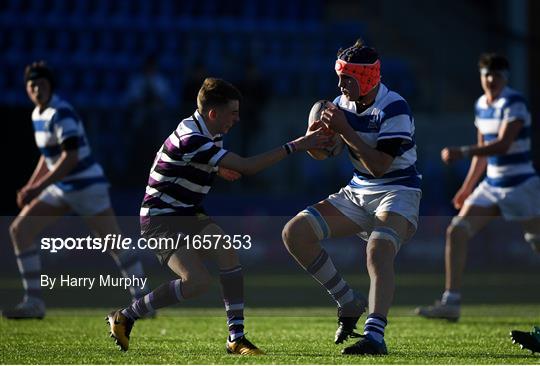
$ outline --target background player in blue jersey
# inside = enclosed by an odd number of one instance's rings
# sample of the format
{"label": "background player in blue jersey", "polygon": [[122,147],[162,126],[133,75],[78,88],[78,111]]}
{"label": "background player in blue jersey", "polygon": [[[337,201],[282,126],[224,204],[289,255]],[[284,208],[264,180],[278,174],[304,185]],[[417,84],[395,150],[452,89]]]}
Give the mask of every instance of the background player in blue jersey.
{"label": "background player in blue jersey", "polygon": [[206,78],[197,96],[197,109],[192,116],[183,120],[164,142],[157,154],[151,170],[140,213],[142,235],[147,238],[170,238],[212,235],[210,247],[215,250],[195,249],[182,239],[179,247],[160,247],[156,252],[159,260],[177,274],[180,278],[163,284],[126,308],[111,312],[108,316],[111,334],[122,350],[126,351],[129,347],[130,332],[136,320],[154,310],[196,297],[208,289],[211,277],[202,260],[207,257],[215,261],[220,271],[220,279],[229,332],[226,347],[228,354],[255,355],[263,353],[244,336],[244,312],[243,271],[236,251],[223,240],[215,242],[217,236],[223,238],[224,232],[204,211],[202,202],[210,190],[216,174],[228,180],[235,180],[243,174],[254,174],[280,161],[293,152],[328,146],[331,142],[325,131],[321,128],[273,150],[248,158],[242,157],[223,148],[223,136],[239,119],[240,94],[234,86],[222,79]]}
{"label": "background player in blue jersey", "polygon": [[[334,104],[322,113],[320,122],[339,134],[348,146],[350,160],[354,167],[354,175],[351,181],[337,193],[301,212],[288,222],[283,231],[283,240],[290,253],[330,294],[338,306],[338,329],[335,336],[335,343],[342,343],[350,337],[360,336],[354,332],[358,319],[369,305],[369,314],[365,323],[363,339],[343,350],[343,354],[387,354],[384,338],[387,316],[394,295],[394,259],[401,245],[413,235],[417,226],[420,197],[420,176],[416,169],[416,147],[414,139],[414,121],[407,103],[403,98],[380,82],[380,62],[376,50],[365,46],[360,39],[351,47],[339,51],[335,67],[339,80],[338,86],[342,94],[334,100]],[[352,290],[338,272],[325,250],[320,246],[320,240],[348,236],[356,234],[367,241],[367,267],[370,278],[369,301]]]}
{"label": "background player in blue jersey", "polygon": [[[530,135],[531,129],[531,117],[525,99],[521,94],[507,86],[509,74],[509,63],[505,57],[494,53],[482,55],[479,60],[479,67],[481,83],[484,93],[477,101],[475,107],[476,113],[475,124],[477,128],[477,144],[472,146],[448,147],[441,151],[442,160],[448,164],[458,159],[472,157],[471,166],[462,186],[456,194],[453,200],[454,207],[460,210],[447,229],[445,257],[446,277],[445,290],[440,301],[436,302],[434,306],[421,307],[416,310],[419,315],[430,318],[443,318],[455,321],[459,319],[460,310],[462,278],[466,261],[468,241],[480,230],[496,217],[502,215],[505,219],[518,222],[522,225],[525,239],[536,252],[540,252],[540,179],[534,169],[530,155],[531,145]],[[476,185],[486,171],[486,177],[475,189]]]}
{"label": "background player in blue jersey", "polygon": [[[46,227],[56,221],[59,217],[71,212],[81,215],[93,233],[100,237],[120,233],[108,194],[108,184],[101,167],[94,159],[86,138],[82,122],[70,105],[54,93],[55,87],[53,74],[46,64],[42,61],[27,66],[24,75],[28,97],[35,105],[32,115],[36,143],[41,153],[40,159],[29,181],[17,194],[17,203],[21,211],[10,227],[10,233],[25,292],[24,300],[14,308],[3,311],[3,316],[9,318],[43,318],[45,311],[40,285],[41,260],[38,249],[33,242],[36,236]],[[140,261],[131,250],[110,252],[124,276],[143,278],[144,274]],[[130,288],[133,298],[138,298],[146,293],[148,289]]]}

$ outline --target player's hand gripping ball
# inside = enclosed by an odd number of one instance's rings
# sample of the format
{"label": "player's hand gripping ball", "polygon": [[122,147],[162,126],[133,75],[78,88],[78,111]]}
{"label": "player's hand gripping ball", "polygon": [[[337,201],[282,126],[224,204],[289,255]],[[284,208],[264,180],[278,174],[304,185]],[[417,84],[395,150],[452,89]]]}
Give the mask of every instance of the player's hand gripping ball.
{"label": "player's hand gripping ball", "polygon": [[[331,146],[321,149],[311,149],[306,152],[313,158],[317,160],[323,160],[329,157],[333,157],[339,155],[342,151],[345,144],[340,135],[336,133],[332,130],[326,127],[329,136],[332,136],[332,142]],[[323,125],[323,124],[320,120],[321,113],[327,108],[327,104],[331,104],[331,102],[324,100],[318,100],[312,107],[309,114],[308,121],[308,131],[315,130]]]}

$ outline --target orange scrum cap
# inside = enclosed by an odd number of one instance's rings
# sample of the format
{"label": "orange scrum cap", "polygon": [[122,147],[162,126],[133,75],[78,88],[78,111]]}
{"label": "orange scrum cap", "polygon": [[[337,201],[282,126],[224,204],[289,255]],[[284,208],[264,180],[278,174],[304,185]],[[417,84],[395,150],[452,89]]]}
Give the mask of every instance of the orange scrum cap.
{"label": "orange scrum cap", "polygon": [[375,62],[370,64],[358,63],[350,63],[338,58],[335,64],[335,70],[338,75],[344,74],[353,78],[357,81],[360,92],[360,96],[365,96],[380,83],[380,60],[376,60]]}

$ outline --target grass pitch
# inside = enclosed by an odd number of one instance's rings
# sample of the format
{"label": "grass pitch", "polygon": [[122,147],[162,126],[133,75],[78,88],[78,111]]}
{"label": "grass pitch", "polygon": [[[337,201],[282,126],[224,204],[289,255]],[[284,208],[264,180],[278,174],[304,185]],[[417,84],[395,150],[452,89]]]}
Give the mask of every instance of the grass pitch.
{"label": "grass pitch", "polygon": [[130,350],[125,353],[118,351],[109,335],[104,318],[109,309],[50,309],[45,320],[0,320],[0,363],[5,364],[176,364],[540,364],[540,354],[533,355],[512,344],[508,334],[511,329],[531,330],[532,324],[540,322],[538,305],[475,305],[464,307],[461,321],[457,323],[421,319],[412,315],[412,307],[398,306],[392,309],[386,334],[389,355],[375,357],[343,356],[339,353],[343,347],[332,344],[336,326],[335,309],[327,307],[307,308],[259,308],[246,310],[246,327],[248,338],[267,353],[263,356],[234,356],[225,353],[226,324],[222,309],[199,309],[177,308],[161,311],[156,319],[138,321],[132,331]]}

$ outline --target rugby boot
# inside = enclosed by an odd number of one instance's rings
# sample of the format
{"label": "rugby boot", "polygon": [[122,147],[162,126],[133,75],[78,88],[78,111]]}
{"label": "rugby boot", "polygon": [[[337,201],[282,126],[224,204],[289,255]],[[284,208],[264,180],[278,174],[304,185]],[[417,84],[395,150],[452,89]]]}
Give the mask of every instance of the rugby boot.
{"label": "rugby boot", "polygon": [[227,353],[231,354],[246,355],[261,355],[265,353],[262,351],[248,340],[244,335],[231,342],[228,337],[226,344],[226,349]]}
{"label": "rugby boot", "polygon": [[540,327],[533,327],[533,330],[530,332],[525,332],[517,330],[511,331],[510,335],[513,343],[520,345],[521,349],[526,349],[530,350],[534,355],[535,351],[540,353]]}
{"label": "rugby boot", "polygon": [[434,304],[434,305],[422,307],[415,308],[415,314],[426,318],[435,319],[445,319],[452,322],[458,322],[460,315],[460,304],[444,304],[438,299]]}
{"label": "rugby boot", "polygon": [[362,339],[352,345],[347,347],[342,350],[342,354],[353,355],[384,355],[388,354],[387,348],[384,339],[380,343],[366,336],[361,335]]}
{"label": "rugby boot", "polygon": [[43,319],[45,315],[45,305],[42,299],[31,297],[29,297],[11,309],[7,309],[2,311],[2,316],[8,319]]}
{"label": "rugby boot", "polygon": [[121,309],[110,313],[105,318],[107,323],[110,327],[110,337],[115,339],[115,344],[119,346],[121,351],[127,351],[129,347],[130,334],[134,324],[134,321],[128,318],[121,313]]}
{"label": "rugby boot", "polygon": [[360,317],[365,311],[368,304],[367,300],[361,295],[355,292],[353,300],[338,308],[338,328],[336,331],[334,340],[335,344],[340,344],[347,340],[349,337],[356,338],[361,335],[355,332],[354,332],[357,323]]}

